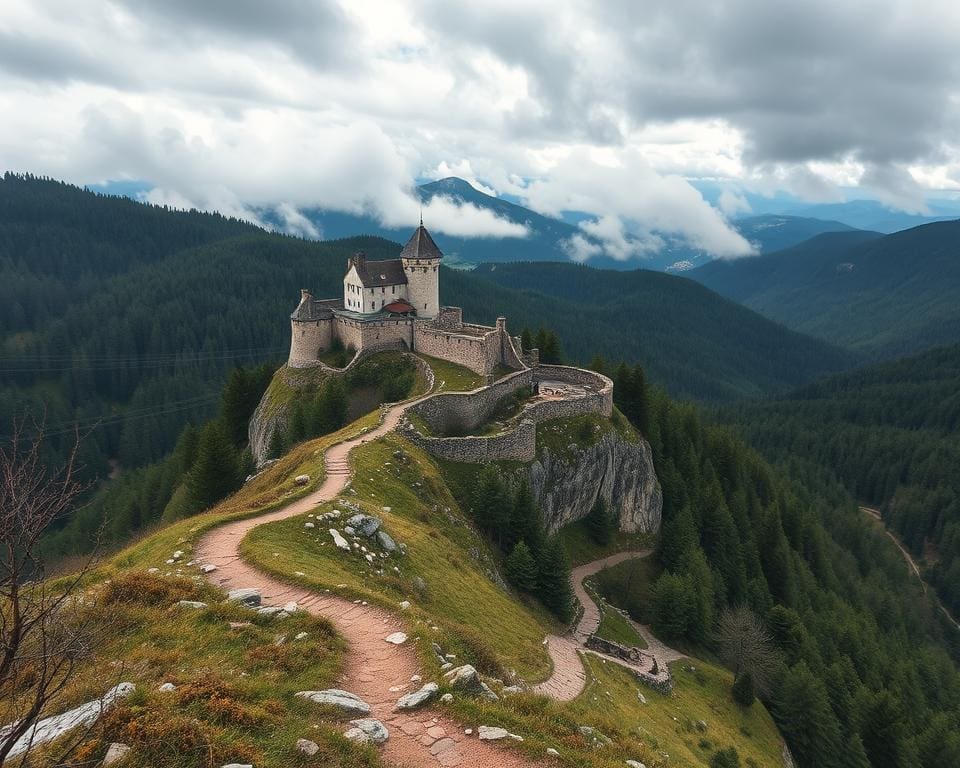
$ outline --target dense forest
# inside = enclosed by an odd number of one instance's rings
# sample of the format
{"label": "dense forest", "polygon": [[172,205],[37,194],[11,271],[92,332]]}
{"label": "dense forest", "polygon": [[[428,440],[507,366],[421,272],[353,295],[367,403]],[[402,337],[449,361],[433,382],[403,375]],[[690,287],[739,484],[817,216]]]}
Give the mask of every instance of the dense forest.
{"label": "dense forest", "polygon": [[870,232],[826,233],[778,253],[729,261],[714,261],[688,273],[709,288],[791,328],[838,344],[875,359],[915,354],[931,347],[960,342],[960,304],[956,300],[956,287],[960,278],[960,220],[926,224],[882,237]]}
{"label": "dense forest", "polygon": [[[359,248],[375,259],[395,256],[399,245],[373,237],[318,243],[264,232],[248,224],[211,214],[170,210],[89,192],[50,180],[7,174],[0,181],[0,328],[0,421],[5,424],[27,413],[46,421],[52,458],[62,455],[72,440],[75,424],[85,436],[82,460],[87,478],[103,478],[112,470],[127,471],[159,461],[172,450],[184,425],[212,417],[227,372],[238,364],[285,360],[289,339],[288,317],[303,286],[320,296],[339,294],[345,258]],[[560,296],[502,287],[481,276],[444,269],[440,295],[444,303],[462,305],[468,318],[492,323],[498,313],[508,315],[512,328],[548,326],[557,329],[570,360],[584,362],[596,353],[622,355],[647,365],[651,378],[679,396],[720,400],[784,389],[849,364],[845,354],[782,329],[686,281],[659,275],[664,281],[620,304],[591,291]],[[585,279],[560,263],[537,265],[558,275],[555,286]]]}
{"label": "dense forest", "polygon": [[925,569],[925,575],[953,613],[960,613],[960,397],[960,345],[951,347],[829,378],[806,387],[788,397],[720,411],[720,418],[740,426],[748,440],[770,459],[803,472],[811,481],[840,482],[859,502],[880,508],[887,527],[896,533]]}
{"label": "dense forest", "polygon": [[571,359],[585,364],[595,354],[642,363],[651,380],[665,386],[674,396],[703,400],[732,400],[785,389],[852,365],[855,357],[837,348],[783,328],[685,278],[644,270],[616,272],[566,263],[484,264],[468,275],[445,275],[442,290],[446,291],[445,299],[464,307],[465,315],[490,320],[498,311],[531,327],[543,324],[556,330]]}
{"label": "dense forest", "polygon": [[[660,575],[652,586],[648,618],[661,636],[709,654],[715,651],[717,622],[726,607],[747,607],[764,625],[778,656],[764,697],[799,765],[821,768],[946,768],[960,764],[960,633],[922,592],[894,547],[860,511],[841,485],[815,477],[810,485],[794,473],[773,468],[728,427],[707,424],[694,406],[675,403],[660,390],[645,386],[640,370],[621,367],[615,371],[617,404],[649,439],[664,496],[663,523],[657,547]],[[630,607],[630,567],[618,569],[619,582],[604,585],[608,596]]]}

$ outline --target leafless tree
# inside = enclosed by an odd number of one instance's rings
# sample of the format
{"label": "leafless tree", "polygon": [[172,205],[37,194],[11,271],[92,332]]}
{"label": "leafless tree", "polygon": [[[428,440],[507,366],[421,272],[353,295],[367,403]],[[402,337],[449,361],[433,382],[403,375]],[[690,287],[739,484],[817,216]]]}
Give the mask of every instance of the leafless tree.
{"label": "leafless tree", "polygon": [[747,606],[724,609],[719,619],[715,638],[721,657],[726,665],[733,671],[736,679],[743,673],[749,673],[752,679],[754,688],[761,697],[769,696],[773,678],[781,662],[776,646],[761,619]]}
{"label": "leafless tree", "polygon": [[92,565],[93,557],[86,559],[77,573],[53,583],[46,581],[40,538],[55,522],[68,514],[85,488],[76,478],[79,435],[63,467],[48,469],[41,454],[44,429],[33,424],[28,432],[22,421],[15,423],[10,441],[0,446],[0,726],[0,758],[0,765],[22,737],[29,734],[42,713],[56,700],[73,676],[77,663],[90,653],[98,633],[94,616],[83,609],[82,584]]}

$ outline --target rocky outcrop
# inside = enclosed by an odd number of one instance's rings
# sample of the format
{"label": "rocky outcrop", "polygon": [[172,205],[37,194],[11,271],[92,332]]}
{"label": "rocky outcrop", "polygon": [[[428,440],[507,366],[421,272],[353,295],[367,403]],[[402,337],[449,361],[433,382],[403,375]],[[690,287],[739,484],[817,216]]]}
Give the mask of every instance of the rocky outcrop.
{"label": "rocky outcrop", "polygon": [[546,526],[551,533],[567,524],[587,516],[598,496],[605,499],[618,517],[620,530],[626,532],[657,532],[661,526],[662,494],[654,469],[650,445],[644,440],[631,442],[612,429],[604,434],[594,445],[584,448],[571,445],[561,453],[554,453],[544,447],[540,448],[536,459],[529,467],[528,474],[531,488],[542,512]]}

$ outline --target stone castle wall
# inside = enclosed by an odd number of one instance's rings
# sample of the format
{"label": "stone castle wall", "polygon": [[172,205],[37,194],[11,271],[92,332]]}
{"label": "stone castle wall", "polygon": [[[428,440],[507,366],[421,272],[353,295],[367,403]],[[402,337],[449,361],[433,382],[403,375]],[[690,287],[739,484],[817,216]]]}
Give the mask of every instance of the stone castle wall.
{"label": "stone castle wall", "polygon": [[432,431],[440,433],[473,429],[487,421],[502,398],[539,380],[553,380],[594,387],[600,391],[590,391],[581,396],[566,399],[541,401],[525,406],[517,425],[491,436],[437,437],[423,435],[408,421],[404,427],[406,436],[436,457],[460,462],[473,463],[503,460],[532,461],[536,456],[536,424],[556,418],[566,418],[593,413],[609,417],[612,413],[612,383],[607,377],[582,369],[565,366],[542,366],[537,369],[526,369],[510,375],[492,385],[466,393],[440,393],[411,406],[410,411],[423,419]]}
{"label": "stone castle wall", "polygon": [[322,350],[329,348],[332,338],[333,318],[305,322],[291,320],[291,344],[288,365],[295,368],[308,367],[316,365],[318,356]]}
{"label": "stone castle wall", "polygon": [[473,429],[487,421],[501,399],[523,387],[528,387],[532,385],[533,372],[528,369],[513,373],[493,384],[465,393],[439,393],[420,402],[410,408],[410,412],[422,418],[433,432],[440,433]]}
{"label": "stone castle wall", "polygon": [[523,420],[517,427],[494,436],[474,436],[439,438],[425,437],[409,424],[405,427],[405,436],[413,442],[426,450],[435,457],[452,461],[474,463],[507,460],[527,462],[535,459],[536,449],[536,426],[532,421]]}
{"label": "stone castle wall", "polygon": [[[559,381],[592,388],[586,397],[590,398],[595,395],[597,406],[596,412],[608,418],[612,415],[614,405],[613,400],[613,382],[607,376],[588,370],[571,366],[551,365],[538,365],[534,370],[534,382],[549,380]],[[548,402],[541,405],[549,405],[553,403]]]}
{"label": "stone castle wall", "polygon": [[373,321],[369,320],[357,320],[338,315],[334,321],[333,333],[342,342],[345,347],[352,347],[357,350],[365,350],[369,348],[382,348],[386,345],[401,342],[409,349],[413,346],[413,337],[412,320],[405,318],[393,318]]}
{"label": "stone castle wall", "polygon": [[453,328],[435,328],[431,323],[423,321],[415,321],[413,332],[413,345],[416,350],[425,354],[462,365],[477,373],[484,375],[491,373],[499,362],[498,345],[494,344],[492,337],[496,336],[496,331],[490,331],[482,336],[462,332]]}

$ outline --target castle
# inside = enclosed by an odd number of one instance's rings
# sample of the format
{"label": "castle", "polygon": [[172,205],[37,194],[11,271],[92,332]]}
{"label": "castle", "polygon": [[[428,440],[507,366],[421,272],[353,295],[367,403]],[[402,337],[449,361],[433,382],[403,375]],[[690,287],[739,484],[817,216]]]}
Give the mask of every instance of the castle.
{"label": "castle", "polygon": [[373,261],[358,253],[347,259],[342,298],[317,300],[306,290],[301,291],[301,301],[291,316],[291,344],[288,366],[298,368],[320,365],[320,356],[337,342],[359,354],[386,349],[406,349],[459,364],[490,378],[498,368],[525,369],[519,338],[512,338],[507,334],[505,317],[498,318],[495,327],[464,323],[461,308],[439,305],[439,268],[443,254],[421,221],[397,259]]}

